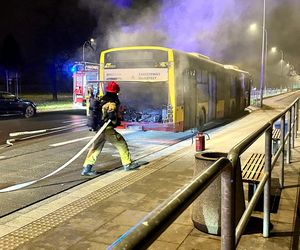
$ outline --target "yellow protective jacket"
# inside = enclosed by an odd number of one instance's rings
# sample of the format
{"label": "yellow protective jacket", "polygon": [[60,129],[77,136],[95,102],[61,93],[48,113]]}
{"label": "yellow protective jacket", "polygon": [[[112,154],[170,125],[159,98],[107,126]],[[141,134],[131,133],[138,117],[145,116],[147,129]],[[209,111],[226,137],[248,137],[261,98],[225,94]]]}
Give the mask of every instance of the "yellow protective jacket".
{"label": "yellow protective jacket", "polygon": [[117,104],[114,102],[106,102],[102,107],[102,115],[101,120],[105,122],[109,119],[111,120],[111,123],[113,127],[115,127],[119,125],[119,122],[117,116],[118,109],[117,108]]}
{"label": "yellow protective jacket", "polygon": [[115,94],[108,93],[102,97],[99,101],[99,104],[101,108],[100,123],[101,127],[109,118],[112,121],[111,124],[112,127],[116,127],[120,125],[120,121],[118,117],[118,110],[120,102],[117,95]]}

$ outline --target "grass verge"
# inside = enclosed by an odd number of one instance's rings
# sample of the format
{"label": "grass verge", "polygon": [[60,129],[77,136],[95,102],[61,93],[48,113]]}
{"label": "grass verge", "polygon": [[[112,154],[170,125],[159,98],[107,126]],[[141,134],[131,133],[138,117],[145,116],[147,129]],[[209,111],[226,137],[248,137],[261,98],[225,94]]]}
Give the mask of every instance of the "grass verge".
{"label": "grass verge", "polygon": [[54,101],[51,93],[47,94],[41,93],[43,94],[24,94],[20,95],[20,98],[33,101],[37,106],[37,111],[39,112],[55,110],[70,109],[72,109],[73,105],[73,98],[72,94],[68,93],[59,93],[57,97],[58,97],[58,101]]}

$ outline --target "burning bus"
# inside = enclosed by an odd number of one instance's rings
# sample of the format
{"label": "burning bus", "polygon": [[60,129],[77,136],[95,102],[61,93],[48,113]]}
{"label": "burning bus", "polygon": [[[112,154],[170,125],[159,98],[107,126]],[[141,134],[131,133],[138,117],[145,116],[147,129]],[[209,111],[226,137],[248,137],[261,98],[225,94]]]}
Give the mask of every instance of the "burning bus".
{"label": "burning bus", "polygon": [[107,82],[113,80],[118,82],[121,88],[120,99],[122,104],[121,111],[123,126],[139,126],[146,130],[152,130],[173,131],[177,132],[195,128],[199,129],[207,122],[232,116],[243,111],[250,104],[250,92],[251,78],[249,73],[234,66],[224,65],[211,60],[207,57],[196,53],[188,53],[168,48],[156,46],[136,46],[132,47],[126,47],[114,48],[102,51],[100,57],[100,73],[99,78],[100,96]]}

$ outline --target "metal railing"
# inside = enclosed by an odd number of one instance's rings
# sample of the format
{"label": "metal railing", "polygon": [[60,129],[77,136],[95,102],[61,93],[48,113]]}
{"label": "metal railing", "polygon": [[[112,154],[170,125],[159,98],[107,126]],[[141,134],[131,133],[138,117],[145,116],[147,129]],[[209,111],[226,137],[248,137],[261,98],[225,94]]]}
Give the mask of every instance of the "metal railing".
{"label": "metal railing", "polygon": [[[284,160],[285,144],[287,144],[286,151],[286,162],[290,164],[291,150],[294,145],[294,141],[297,134],[298,127],[299,107],[299,97],[289,106],[283,111],[231,149],[228,154],[227,158],[221,158],[213,164],[204,172],[198,176],[191,182],[176,192],[113,243],[107,249],[145,249],[160,236],[160,235],[192,202],[207,188],[214,179],[221,175],[221,249],[228,250],[236,247],[255,207],[259,199],[260,195],[264,192],[264,196],[263,237],[269,237],[270,227],[270,201],[271,173],[274,166],[281,154],[280,175],[279,177],[281,189],[284,187]],[[248,149],[262,134],[265,134],[265,161],[264,174],[262,178],[237,225],[235,227],[235,199],[236,187],[235,168],[239,167],[240,155]],[[277,120],[280,120],[281,130],[280,146],[274,156],[272,157],[271,147],[272,143],[272,131],[274,124]],[[288,130],[285,130],[286,119]]]}
{"label": "metal railing", "polygon": [[[294,147],[294,141],[297,134],[297,129],[298,119],[299,97],[288,107],[255,132],[250,135],[230,150],[228,157],[231,161],[234,168],[238,166],[238,157],[258,139],[261,135],[265,134],[265,161],[264,174],[256,190],[247,207],[236,228],[235,237],[235,245],[237,245],[255,207],[262,193],[264,192],[263,229],[263,237],[269,237],[270,229],[270,203],[271,173],[280,155],[281,155],[280,173],[279,177],[280,187],[284,189],[284,161],[285,143],[287,146],[287,153],[286,162],[290,164],[291,151],[291,147]],[[280,127],[281,131],[280,146],[274,156],[272,157],[271,147],[272,143],[272,131],[274,123],[280,119]],[[232,214],[225,214],[231,218],[234,218],[235,212],[234,210]],[[287,124],[288,130],[285,132],[286,120],[287,116]],[[222,223],[226,223],[226,218],[222,219]],[[224,249],[233,249],[231,248],[224,247]],[[224,234],[228,234],[227,232],[223,232]]]}
{"label": "metal railing", "polygon": [[[267,88],[263,90],[263,98],[269,97],[281,94],[288,92],[288,90],[287,88],[281,89],[283,88],[276,89],[278,88]],[[257,106],[260,101],[261,96],[260,95],[260,90],[255,88],[252,88],[250,94],[250,104],[256,106]]]}

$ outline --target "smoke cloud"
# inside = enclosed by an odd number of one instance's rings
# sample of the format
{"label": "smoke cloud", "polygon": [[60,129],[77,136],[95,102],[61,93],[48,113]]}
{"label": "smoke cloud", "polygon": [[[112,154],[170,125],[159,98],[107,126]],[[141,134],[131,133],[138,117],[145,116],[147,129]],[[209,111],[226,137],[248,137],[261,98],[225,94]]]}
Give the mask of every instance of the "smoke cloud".
{"label": "smoke cloud", "polygon": [[[213,0],[209,1],[201,0],[173,0],[151,1],[113,0],[104,2],[96,0],[81,0],[81,7],[89,9],[92,14],[98,17],[98,26],[94,32],[100,50],[113,47],[137,45],[159,45],[190,52],[197,52],[208,56],[212,59],[225,64],[234,64],[250,72],[254,77],[254,83],[258,83],[261,52],[263,1],[229,0]],[[278,1],[267,1],[266,24],[268,39],[268,47],[276,46],[285,52],[285,60],[293,64],[295,69],[300,69],[299,61],[300,53],[297,43],[300,38],[299,14],[300,0]],[[279,55],[268,55],[268,64],[273,64],[267,67],[269,86],[278,84],[278,67]],[[253,21],[258,24],[258,31],[250,33],[248,28]]]}

